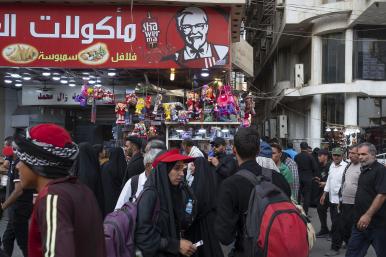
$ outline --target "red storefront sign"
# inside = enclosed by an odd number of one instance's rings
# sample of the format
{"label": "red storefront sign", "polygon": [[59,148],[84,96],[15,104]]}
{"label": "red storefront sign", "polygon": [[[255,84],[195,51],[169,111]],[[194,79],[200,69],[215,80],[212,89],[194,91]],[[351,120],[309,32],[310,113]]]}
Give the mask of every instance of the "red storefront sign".
{"label": "red storefront sign", "polygon": [[143,69],[166,68],[195,68],[224,67],[229,66],[230,34],[229,9],[205,7],[185,7],[133,6],[132,10],[128,7],[102,6],[15,5],[3,4],[0,7],[0,66],[45,67],[86,68],[138,68]]}

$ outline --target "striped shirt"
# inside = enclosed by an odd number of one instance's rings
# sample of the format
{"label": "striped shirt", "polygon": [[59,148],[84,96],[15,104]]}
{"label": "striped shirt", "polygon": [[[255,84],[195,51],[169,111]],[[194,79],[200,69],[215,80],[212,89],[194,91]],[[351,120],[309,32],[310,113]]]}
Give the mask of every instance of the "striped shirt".
{"label": "striped shirt", "polygon": [[288,157],[287,157],[284,163],[285,163],[292,173],[293,180],[291,185],[292,195],[295,199],[293,200],[297,200],[300,186],[299,178],[298,169],[297,165],[295,161]]}

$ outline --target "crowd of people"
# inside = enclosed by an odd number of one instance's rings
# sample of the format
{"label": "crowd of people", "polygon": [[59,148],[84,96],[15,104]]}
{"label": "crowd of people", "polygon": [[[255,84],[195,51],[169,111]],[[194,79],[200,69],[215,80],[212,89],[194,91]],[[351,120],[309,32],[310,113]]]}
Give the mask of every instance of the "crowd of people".
{"label": "crowd of people", "polygon": [[[289,142],[284,150],[278,141],[259,137],[257,130],[253,128],[240,128],[234,137],[233,154],[226,154],[227,142],[222,138],[215,138],[212,142],[212,151],[209,156],[188,139],[183,141],[180,149],[167,149],[164,141],[160,138],[152,138],[145,142],[139,137],[129,136],[122,147],[108,148],[102,145],[75,144],[66,130],[54,124],[41,124],[6,139],[4,145],[3,153],[9,178],[7,198],[1,205],[2,210],[9,209],[9,219],[6,230],[2,238],[2,251],[0,256],[12,256],[15,239],[25,257],[63,256],[86,257],[111,256],[107,250],[103,219],[118,210],[122,210],[129,203],[135,203],[136,210],[135,225],[131,237],[138,253],[145,257],[170,257],[185,256],[206,257],[241,256],[250,257],[268,253],[258,241],[258,250],[250,249],[247,236],[250,222],[252,195],[259,190],[248,176],[267,183],[284,197],[287,205],[301,203],[305,213],[309,217],[309,207],[316,206],[322,229],[317,233],[317,237],[331,237],[331,250],[325,255],[336,256],[345,243],[347,257],[364,257],[371,244],[379,257],[386,256],[386,247],[381,243],[386,236],[386,168],[376,161],[376,150],[373,145],[366,143],[348,148],[348,160],[344,160],[345,150],[337,147],[330,152],[325,149],[311,150],[306,142],[301,142],[299,154]],[[293,238],[288,241],[303,241],[307,245],[306,254],[292,257],[308,256],[308,238]],[[332,223],[330,230],[327,225],[327,214],[329,210]],[[274,248],[275,244],[268,242],[275,237],[267,237],[265,243]],[[262,222],[256,230],[264,230]],[[37,195],[33,201],[33,193]]]}

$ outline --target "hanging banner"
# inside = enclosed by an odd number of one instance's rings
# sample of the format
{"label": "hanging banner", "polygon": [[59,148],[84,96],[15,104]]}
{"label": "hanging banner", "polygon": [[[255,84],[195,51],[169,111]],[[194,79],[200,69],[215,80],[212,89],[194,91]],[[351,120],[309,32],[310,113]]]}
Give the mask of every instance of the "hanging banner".
{"label": "hanging banner", "polygon": [[0,4],[0,66],[43,67],[88,68],[140,68],[144,69],[171,68],[196,68],[227,67],[229,63],[230,35],[229,9],[205,7],[182,7],[134,6],[132,10],[128,7],[101,6],[22,5]]}

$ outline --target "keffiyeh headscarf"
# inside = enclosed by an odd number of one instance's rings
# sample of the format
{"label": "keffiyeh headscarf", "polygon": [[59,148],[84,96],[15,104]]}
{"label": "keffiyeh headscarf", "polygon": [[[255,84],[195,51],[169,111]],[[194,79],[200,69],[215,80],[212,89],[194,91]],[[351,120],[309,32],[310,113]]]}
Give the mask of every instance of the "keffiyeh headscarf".
{"label": "keffiyeh headscarf", "polygon": [[27,165],[31,167],[32,170],[41,176],[49,178],[58,178],[68,176],[71,168],[79,152],[78,147],[72,140],[68,132],[63,128],[54,124],[41,124],[26,130],[25,134],[16,134],[14,138],[14,146],[17,157]]}

